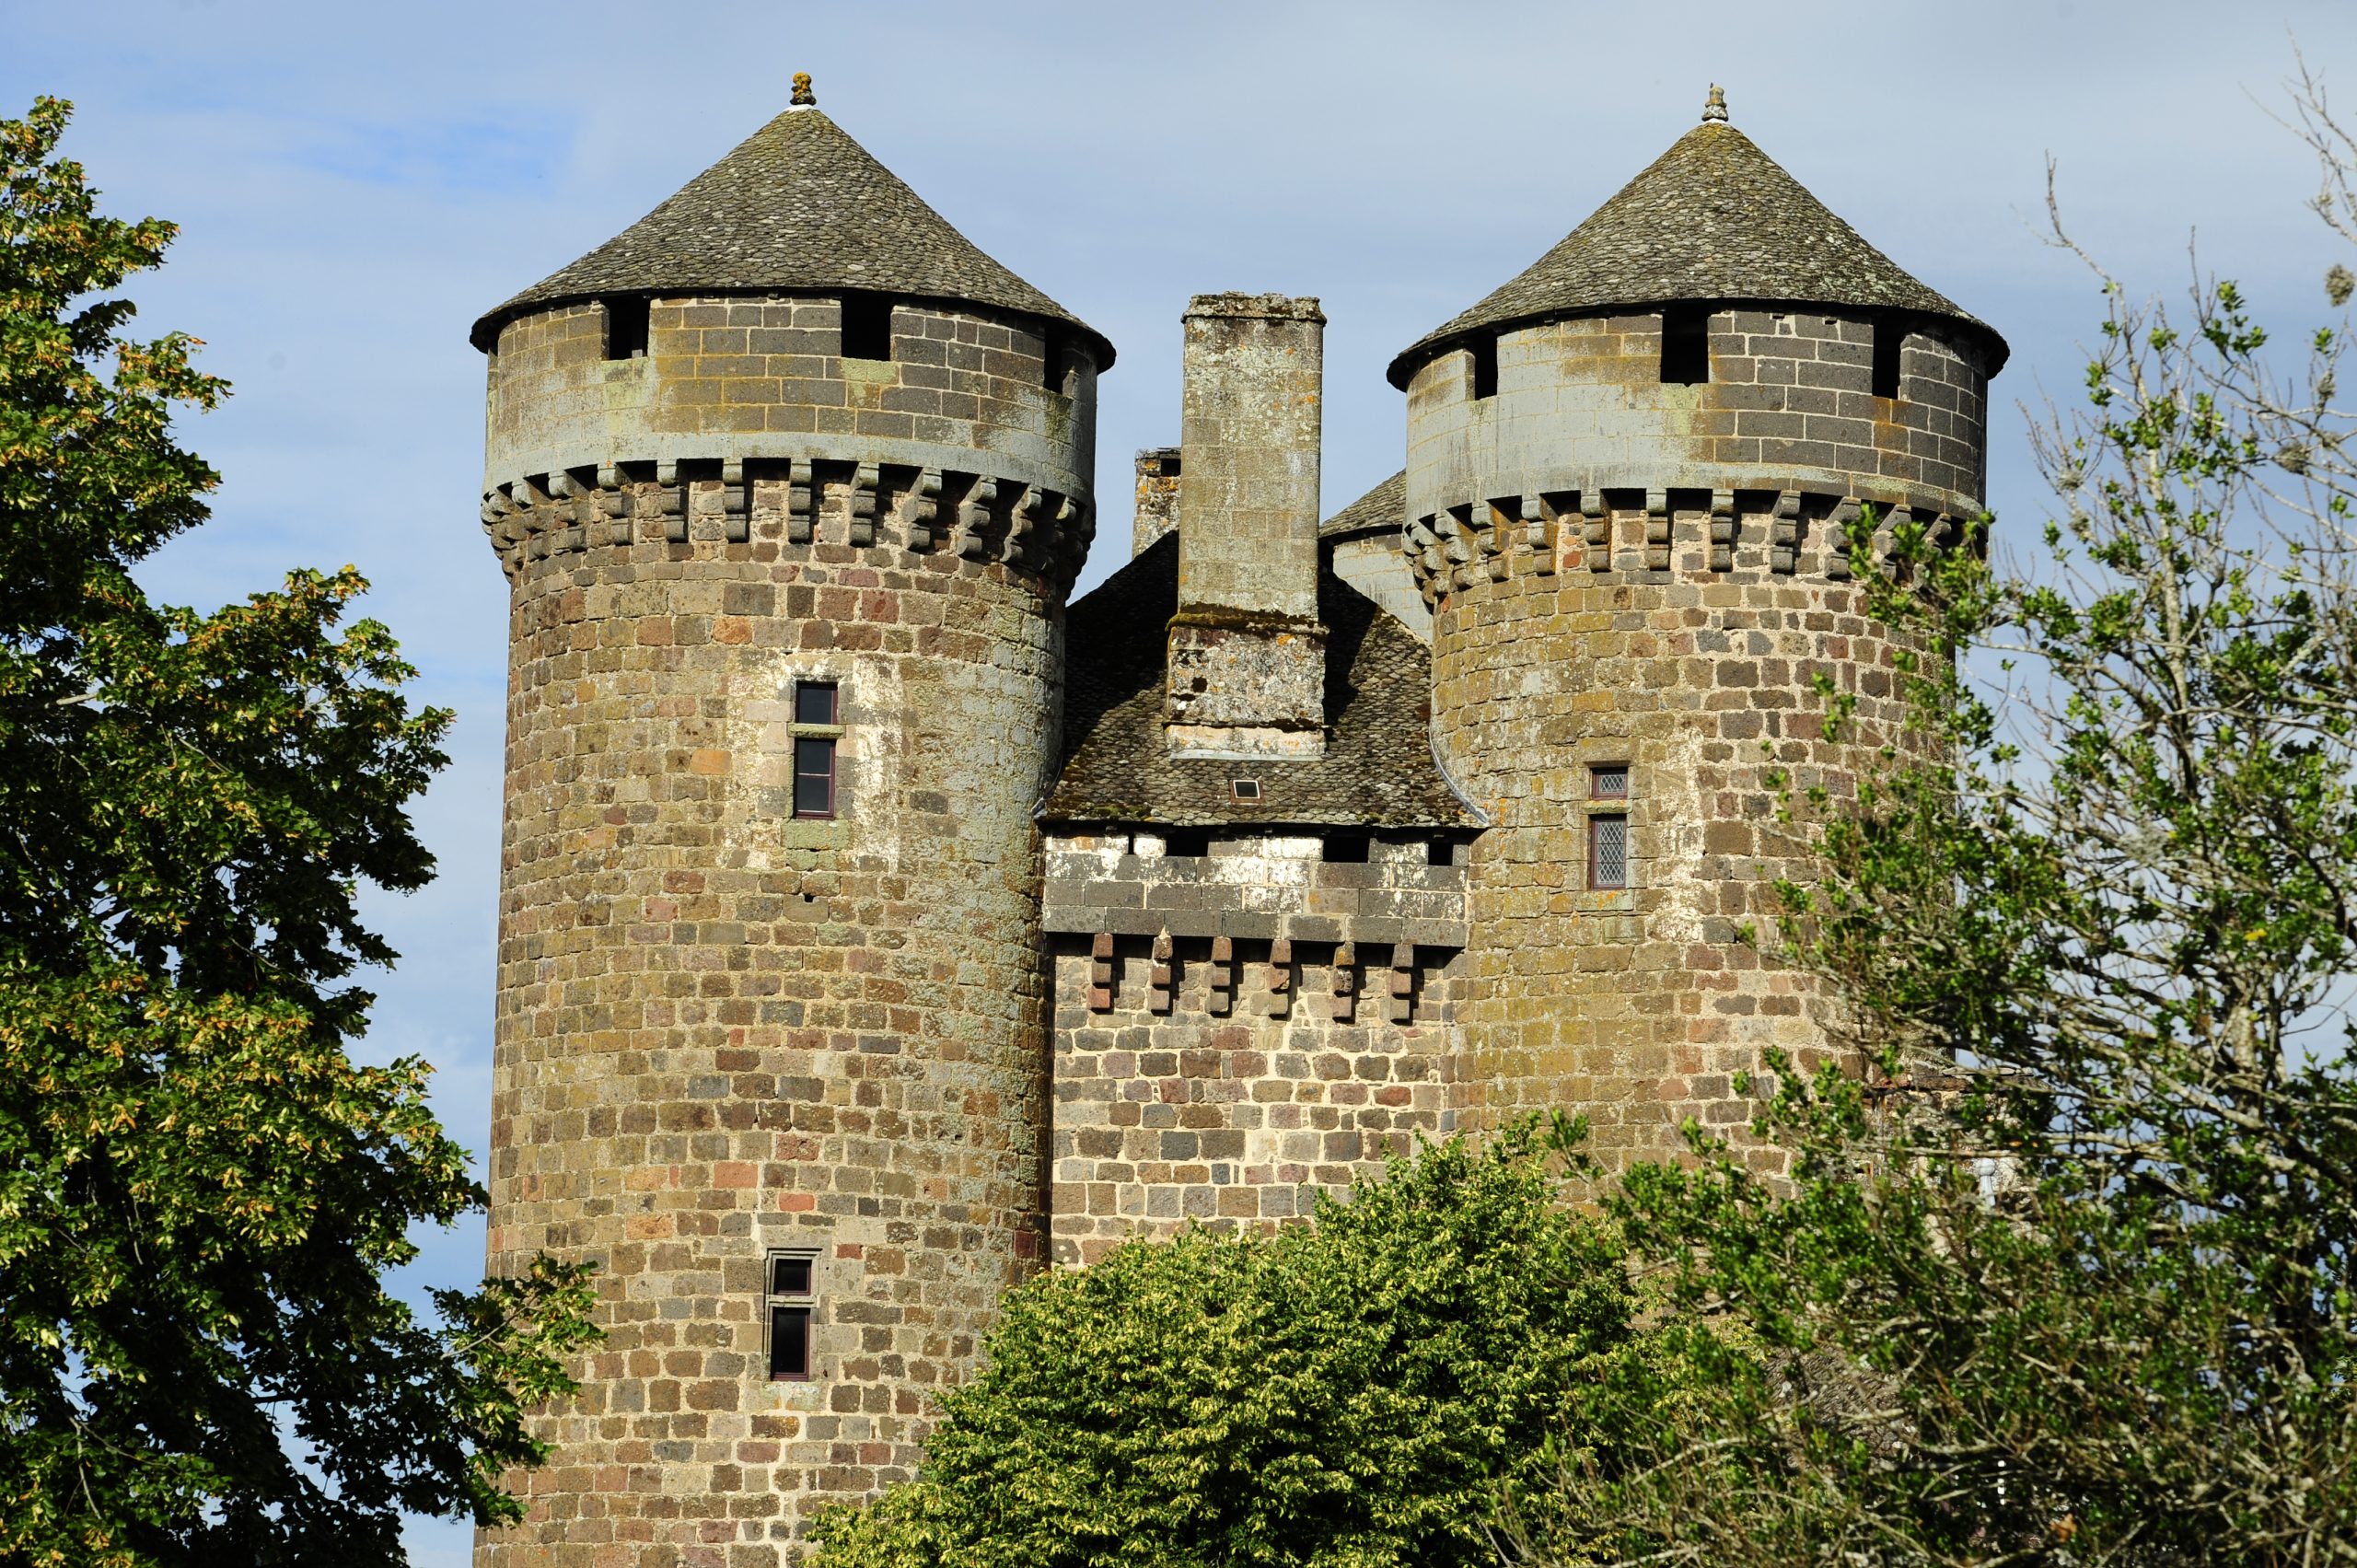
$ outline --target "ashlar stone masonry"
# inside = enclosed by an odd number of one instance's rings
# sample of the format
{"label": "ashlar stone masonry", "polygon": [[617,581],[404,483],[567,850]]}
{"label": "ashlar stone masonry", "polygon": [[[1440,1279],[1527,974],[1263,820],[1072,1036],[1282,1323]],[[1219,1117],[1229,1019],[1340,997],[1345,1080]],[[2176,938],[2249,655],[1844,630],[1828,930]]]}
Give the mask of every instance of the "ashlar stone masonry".
{"label": "ashlar stone masonry", "polygon": [[[967,239],[817,109],[806,77],[792,107],[633,226],[475,323],[489,371],[482,522],[511,588],[510,672],[491,1170],[490,1267],[513,1272],[540,1251],[597,1263],[604,1344],[583,1358],[580,1393],[535,1415],[555,1460],[518,1478],[528,1519],[478,1538],[478,1568],[772,1568],[800,1560],[813,1515],[912,1474],[937,1393],[973,1372],[1000,1294],[1032,1272],[1182,1227],[1292,1224],[1418,1141],[1538,1109],[1586,1111],[1608,1160],[1664,1152],[1684,1118],[1733,1128],[1751,1113],[1736,1080],[1770,1047],[1822,1059],[1823,999],[1738,938],[1778,877],[1811,875],[1806,846],[1777,823],[1770,771],[1845,794],[1900,737],[1894,633],[1873,621],[1839,533],[1864,508],[1914,522],[1956,549],[1978,537],[1987,390],[2003,340],[1875,250],[1714,111],[1544,257],[1392,361],[1406,412],[1403,470],[1319,523],[1323,308],[1286,295],[1202,294],[1184,308],[1178,444],[1138,454],[1131,560],[1067,605],[1095,531],[1095,389],[1113,345]],[[1829,740],[1812,686],[1820,676],[1858,699],[1859,728]]]}

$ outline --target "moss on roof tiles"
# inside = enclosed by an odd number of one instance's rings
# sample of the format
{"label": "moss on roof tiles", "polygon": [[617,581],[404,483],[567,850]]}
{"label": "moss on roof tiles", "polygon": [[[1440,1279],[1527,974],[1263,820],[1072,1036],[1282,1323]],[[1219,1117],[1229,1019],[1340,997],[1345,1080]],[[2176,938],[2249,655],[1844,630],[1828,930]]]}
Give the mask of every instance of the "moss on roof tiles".
{"label": "moss on roof tiles", "polygon": [[[1041,816],[1060,823],[1148,823],[1191,827],[1235,824],[1339,825],[1472,830],[1478,825],[1436,770],[1428,738],[1430,654],[1404,627],[1320,564],[1319,615],[1329,628],[1327,679],[1328,746],[1323,758],[1300,761],[1179,760],[1170,757],[1164,732],[1167,622],[1177,605],[1178,536],[1167,534],[1070,609],[1068,626],[1069,667],[1062,769]],[[1237,802],[1231,782],[1241,775],[1260,780],[1260,800]]]}
{"label": "moss on roof tiles", "polygon": [[1697,125],[1527,270],[1395,357],[1387,372],[1392,384],[1404,389],[1414,372],[1438,354],[1482,332],[1533,321],[1681,301],[1816,305],[1897,312],[1953,321],[1983,347],[1992,375],[2009,352],[1999,333],[1904,271],[1835,215],[1742,133],[1722,121]]}
{"label": "moss on roof tiles", "polygon": [[799,107],[785,110],[621,234],[485,314],[471,330],[475,346],[489,352],[504,322],[528,310],[609,295],[833,292],[849,289],[980,305],[1062,326],[1084,337],[1102,370],[1114,361],[1110,343],[968,239],[820,110]]}

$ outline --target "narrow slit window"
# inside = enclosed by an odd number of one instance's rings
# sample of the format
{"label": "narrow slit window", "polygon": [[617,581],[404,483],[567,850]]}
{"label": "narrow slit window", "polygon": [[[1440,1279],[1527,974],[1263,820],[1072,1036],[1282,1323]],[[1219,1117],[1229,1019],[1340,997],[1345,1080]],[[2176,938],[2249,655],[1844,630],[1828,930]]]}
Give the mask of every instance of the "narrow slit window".
{"label": "narrow slit window", "polygon": [[1660,378],[1664,384],[1704,384],[1710,380],[1707,311],[1700,306],[1669,306],[1663,313]]}
{"label": "narrow slit window", "polygon": [[765,1297],[767,1315],[769,1378],[773,1381],[807,1381],[815,1376],[813,1323],[816,1308],[815,1256],[806,1253],[772,1253],[768,1260]]}
{"label": "narrow slit window", "polygon": [[798,819],[830,819],[838,817],[837,763],[841,730],[838,683],[830,681],[797,681],[794,692],[793,758],[793,815]]}
{"label": "narrow slit window", "polygon": [[1066,353],[1061,336],[1051,331],[1042,339],[1042,377],[1045,389],[1060,394],[1067,391],[1066,378],[1069,367]]}
{"label": "narrow slit window", "polygon": [[1592,890],[1619,890],[1628,887],[1628,819],[1624,813],[1594,814],[1588,818],[1589,886]]}
{"label": "narrow slit window", "polygon": [[1486,400],[1496,395],[1498,381],[1497,338],[1492,334],[1477,339],[1470,346],[1471,363],[1471,397],[1476,400]]}
{"label": "narrow slit window", "polygon": [[886,296],[853,292],[842,296],[841,305],[842,321],[841,353],[843,358],[887,362],[892,358],[891,326],[891,300]]}
{"label": "narrow slit window", "polygon": [[645,356],[649,344],[651,301],[645,296],[610,297],[602,301],[606,323],[605,357],[610,360],[625,360]]}
{"label": "narrow slit window", "polygon": [[1896,322],[1876,322],[1873,329],[1871,393],[1877,398],[1896,399],[1899,396],[1901,352],[1906,335],[1904,328]]}

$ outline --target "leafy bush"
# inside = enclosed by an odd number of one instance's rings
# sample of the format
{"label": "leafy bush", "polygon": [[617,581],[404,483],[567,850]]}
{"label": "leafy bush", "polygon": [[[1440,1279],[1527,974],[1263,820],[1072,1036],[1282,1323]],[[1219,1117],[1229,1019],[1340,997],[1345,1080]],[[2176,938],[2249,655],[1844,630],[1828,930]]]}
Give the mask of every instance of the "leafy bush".
{"label": "leafy bush", "polygon": [[1314,1225],[1256,1237],[1189,1230],[1171,1240],[1129,1242],[1085,1272],[1050,1274],[1010,1295],[977,1378],[946,1395],[921,1476],[863,1510],[835,1515],[821,1526],[824,1568],[1031,1568],[1277,1564],[1357,1568],[1490,1562],[1488,1526],[1500,1490],[1562,1424],[1583,1366],[1629,1342],[1632,1303],[1612,1231],[1563,1208],[1548,1166],[1569,1129],[1544,1137],[1534,1122],[1480,1146],[1455,1138],[1318,1207]]}

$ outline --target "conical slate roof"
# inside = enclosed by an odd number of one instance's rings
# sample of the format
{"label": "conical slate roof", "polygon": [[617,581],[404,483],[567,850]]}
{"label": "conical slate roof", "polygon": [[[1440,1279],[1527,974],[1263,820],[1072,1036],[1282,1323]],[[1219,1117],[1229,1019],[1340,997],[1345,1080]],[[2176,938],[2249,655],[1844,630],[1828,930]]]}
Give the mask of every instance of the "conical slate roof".
{"label": "conical slate roof", "polygon": [[485,314],[471,330],[473,344],[488,353],[505,320],[528,310],[601,296],[636,294],[827,292],[846,288],[974,304],[1041,319],[1071,329],[1086,340],[1100,370],[1112,365],[1110,342],[975,246],[819,109],[802,106],[786,110],[619,236]]}
{"label": "conical slate roof", "polygon": [[1413,373],[1440,351],[1479,332],[1524,322],[1682,301],[1817,305],[1895,311],[1945,319],[1966,329],[1990,354],[1989,374],[2000,367],[2009,351],[1997,332],[1901,269],[1844,222],[1724,118],[1724,104],[1715,99],[1710,114],[1532,266],[1398,355],[1388,367],[1389,381],[1404,389]]}

